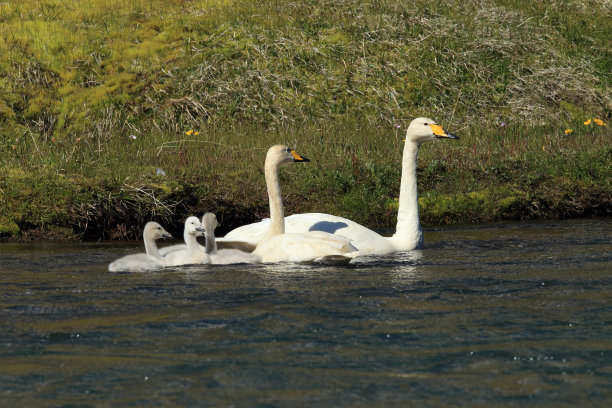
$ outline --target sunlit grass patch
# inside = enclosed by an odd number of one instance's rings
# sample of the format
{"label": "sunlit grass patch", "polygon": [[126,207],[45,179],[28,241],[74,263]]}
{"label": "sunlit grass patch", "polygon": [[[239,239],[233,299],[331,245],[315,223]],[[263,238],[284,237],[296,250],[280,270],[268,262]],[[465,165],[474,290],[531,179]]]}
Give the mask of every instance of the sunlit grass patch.
{"label": "sunlit grass patch", "polygon": [[[160,213],[148,194],[191,208],[218,203],[229,210],[234,205],[250,217],[265,215],[266,196],[261,165],[266,148],[275,143],[289,143],[314,161],[282,173],[288,211],[325,211],[347,216],[377,228],[392,224],[399,180],[403,131],[413,117],[428,115],[459,136],[462,140],[427,144],[421,149],[417,171],[428,222],[460,221],[461,214],[433,216],[436,202],[456,202],[476,221],[495,218],[544,216],[544,203],[566,215],[589,212],[564,195],[566,189],[580,190],[581,203],[610,202],[609,125],[610,24],[602,2],[454,1],[336,1],[114,0],[71,2],[60,0],[27,0],[0,4],[0,169],[18,168],[47,180],[75,179],[93,189],[98,189],[137,213],[138,221]],[[526,192],[510,205],[485,192],[502,191]],[[95,212],[91,219],[111,218],[110,212]],[[18,191],[0,186],[6,198]],[[52,194],[66,194],[70,190],[55,189]],[[129,222],[127,209],[120,222]]]}

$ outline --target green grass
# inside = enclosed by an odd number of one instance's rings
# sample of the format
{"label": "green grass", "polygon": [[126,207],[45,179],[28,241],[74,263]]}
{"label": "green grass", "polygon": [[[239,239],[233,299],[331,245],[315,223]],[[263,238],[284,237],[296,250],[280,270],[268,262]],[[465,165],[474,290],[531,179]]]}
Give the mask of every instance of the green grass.
{"label": "green grass", "polygon": [[144,221],[154,218],[176,227],[186,214],[217,211],[225,229],[267,215],[262,163],[265,151],[272,143],[290,143],[314,162],[282,172],[287,212],[322,211],[347,216],[374,228],[393,227],[400,172],[402,130],[414,116],[430,116],[462,139],[423,146],[418,166],[422,219],[427,224],[610,214],[612,200],[610,127],[582,123],[590,117],[611,121],[612,105],[610,90],[612,19],[605,1],[532,2],[519,0],[406,2],[392,1],[178,1],[107,0],[103,1],[28,0],[0,4],[0,236],[18,236],[31,229],[52,230],[85,239],[134,237]]}

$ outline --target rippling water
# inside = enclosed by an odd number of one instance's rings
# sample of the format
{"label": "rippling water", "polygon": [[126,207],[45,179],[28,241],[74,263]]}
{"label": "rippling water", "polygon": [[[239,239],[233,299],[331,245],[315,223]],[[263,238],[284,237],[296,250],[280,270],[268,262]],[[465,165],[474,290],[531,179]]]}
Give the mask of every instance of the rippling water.
{"label": "rippling water", "polygon": [[136,244],[0,244],[0,346],[0,393],[4,406],[237,406],[241,407],[330,406],[609,406],[612,395],[612,228],[609,219],[493,225],[426,231],[424,250],[368,259],[347,267],[264,265],[186,267],[147,273],[108,273],[107,263],[136,249]]}

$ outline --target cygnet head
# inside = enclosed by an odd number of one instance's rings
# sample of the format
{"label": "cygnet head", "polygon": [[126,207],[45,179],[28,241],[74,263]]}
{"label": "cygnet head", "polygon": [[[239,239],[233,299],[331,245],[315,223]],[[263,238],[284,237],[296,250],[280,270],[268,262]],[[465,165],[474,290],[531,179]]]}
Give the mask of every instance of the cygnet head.
{"label": "cygnet head", "polygon": [[156,222],[148,222],[145,226],[143,233],[144,238],[150,238],[156,240],[162,238],[173,238],[172,235],[167,232],[161,225]]}
{"label": "cygnet head", "polygon": [[291,163],[296,162],[309,162],[310,160],[304,157],[299,155],[295,150],[285,145],[273,145],[268,151],[266,158],[266,164],[282,165]]}
{"label": "cygnet head", "polygon": [[419,117],[411,121],[406,133],[406,141],[411,141],[419,144],[428,141],[439,139],[460,139],[455,135],[445,131],[441,126],[431,119],[423,117]]}
{"label": "cygnet head", "polygon": [[200,221],[197,217],[193,216],[191,216],[186,219],[185,224],[185,233],[196,236],[202,236],[204,232],[204,229]]}
{"label": "cygnet head", "polygon": [[204,228],[207,232],[214,232],[215,228],[219,225],[215,214],[208,212],[210,213],[205,213],[203,217],[202,218],[202,224]]}

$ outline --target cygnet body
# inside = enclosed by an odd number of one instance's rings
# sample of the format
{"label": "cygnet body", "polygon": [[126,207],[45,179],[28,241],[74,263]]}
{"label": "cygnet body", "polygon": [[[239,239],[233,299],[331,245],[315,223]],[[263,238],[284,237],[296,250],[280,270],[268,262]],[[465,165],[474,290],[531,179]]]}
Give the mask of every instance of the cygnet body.
{"label": "cygnet body", "polygon": [[133,254],[122,257],[109,264],[108,270],[111,272],[139,272],[155,270],[166,266],[166,260],[160,255],[155,241],[160,238],[173,238],[160,224],[153,222],[148,222],[143,231],[143,237],[146,253]]}
{"label": "cygnet body", "polygon": [[203,235],[204,231],[198,218],[194,216],[190,216],[185,220],[184,237],[186,248],[169,252],[164,257],[167,266],[175,266],[191,264],[206,264],[210,263],[210,258],[198,243],[196,237]]}
{"label": "cygnet body", "polygon": [[206,213],[202,219],[202,223],[205,230],[206,249],[206,253],[210,256],[211,264],[226,264],[249,263],[260,263],[261,259],[259,256],[236,249],[217,249],[214,233],[215,228],[219,225],[215,214],[211,213]]}

